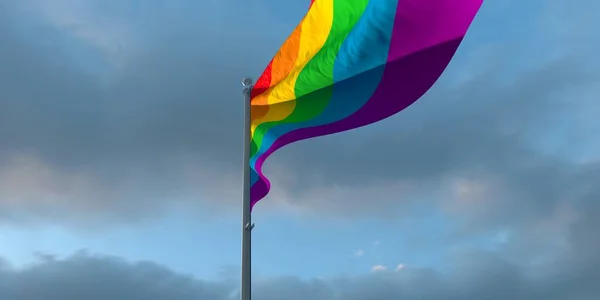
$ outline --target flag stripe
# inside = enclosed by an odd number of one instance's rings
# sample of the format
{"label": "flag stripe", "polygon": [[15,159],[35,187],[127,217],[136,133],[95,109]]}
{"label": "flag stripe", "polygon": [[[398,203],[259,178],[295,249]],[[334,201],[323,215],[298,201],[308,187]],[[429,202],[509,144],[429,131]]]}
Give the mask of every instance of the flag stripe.
{"label": "flag stripe", "polygon": [[[347,28],[354,25],[362,15],[362,11],[366,6],[369,0],[361,0],[361,5],[354,5],[355,9],[353,14],[348,14],[346,9],[342,9],[334,6],[333,22],[326,41],[319,51],[313,55],[307,55],[303,57],[304,61],[298,60],[298,65],[303,66],[302,70],[297,76],[295,83],[294,97],[288,100],[284,99],[281,101],[275,100],[272,106],[274,111],[291,112],[286,117],[278,120],[268,120],[272,122],[265,122],[265,118],[257,119],[257,123],[261,124],[260,132],[255,135],[259,141],[256,146],[260,148],[264,148],[264,140],[259,137],[267,134],[272,137],[271,128],[280,124],[303,121],[311,118],[323,111],[330,97],[327,93],[323,93],[319,99],[314,99],[309,102],[299,102],[295,99],[308,92],[300,90],[303,86],[305,91],[317,90],[329,86],[333,85],[333,69],[338,50],[348,33]],[[336,5],[347,5],[347,2],[341,1],[335,1]],[[318,12],[321,2],[314,8]],[[340,12],[346,15],[339,16]],[[338,16],[334,15],[336,11]]]}
{"label": "flag stripe", "polygon": [[[288,59],[294,61],[293,68],[287,72],[281,69],[274,70],[273,73],[278,73],[283,75],[281,80],[264,93],[258,96],[252,100],[252,105],[271,105],[282,102],[286,104],[279,105],[277,109],[269,109],[265,115],[252,117],[251,133],[254,143],[258,149],[262,143],[262,139],[266,131],[262,129],[257,128],[259,125],[282,120],[291,114],[295,106],[295,101],[286,101],[295,99],[294,88],[298,77],[305,66],[311,59],[323,46],[329,34],[333,20],[333,0],[320,0],[314,4],[305,17],[301,24],[302,28],[299,33],[299,48],[294,59]],[[275,57],[288,56],[291,55],[282,48]]]}

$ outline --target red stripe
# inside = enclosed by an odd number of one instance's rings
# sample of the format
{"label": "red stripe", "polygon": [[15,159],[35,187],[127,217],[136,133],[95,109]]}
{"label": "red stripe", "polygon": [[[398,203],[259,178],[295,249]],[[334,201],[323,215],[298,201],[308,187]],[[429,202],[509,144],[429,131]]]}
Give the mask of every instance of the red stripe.
{"label": "red stripe", "polygon": [[251,92],[251,98],[253,98],[261,94],[267,90],[270,87],[272,75],[272,68],[273,60],[271,60],[266,68],[253,87],[253,88]]}

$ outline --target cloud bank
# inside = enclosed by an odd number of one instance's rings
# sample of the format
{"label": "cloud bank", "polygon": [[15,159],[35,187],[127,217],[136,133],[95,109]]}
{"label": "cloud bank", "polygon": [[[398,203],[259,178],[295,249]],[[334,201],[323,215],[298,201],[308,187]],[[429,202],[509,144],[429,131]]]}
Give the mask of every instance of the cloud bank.
{"label": "cloud bank", "polygon": [[[58,1],[49,9],[47,1],[29,0],[20,5],[2,4],[0,68],[0,176],[4,179],[0,202],[3,221],[60,220],[140,220],[177,206],[192,206],[199,211],[231,211],[237,204],[239,180],[241,115],[239,77],[259,73],[284,36],[240,32],[238,26],[219,23],[215,15],[228,14],[244,22],[258,19],[256,26],[281,22],[256,8],[249,13],[232,2],[207,4],[201,19],[174,3],[150,2],[142,9],[128,2]],[[598,92],[598,75],[587,63],[597,43],[585,39],[585,18],[573,13],[563,16],[563,27],[580,33],[571,47],[564,45],[564,30],[548,30],[541,36],[536,22],[546,24],[549,15],[558,15],[561,1],[554,1],[531,18],[536,21],[515,34],[511,30],[511,11],[499,4],[486,3],[459,55],[437,87],[413,107],[388,121],[349,133],[299,143],[282,150],[265,167],[274,179],[275,191],[261,206],[270,207],[270,203],[285,203],[298,211],[358,217],[399,217],[408,205],[433,199],[458,208],[467,201],[478,201],[477,218],[497,223],[507,220],[518,223],[554,209],[562,200],[576,198],[579,190],[596,179],[584,176],[589,165],[574,160],[579,149],[597,149],[589,143],[597,133],[593,98]],[[497,33],[495,41],[487,39],[493,26],[485,20],[499,20],[506,23],[506,32]],[[553,56],[536,55],[541,48],[561,45]],[[223,27],[219,36],[200,24]],[[460,200],[449,196],[462,186]]]}

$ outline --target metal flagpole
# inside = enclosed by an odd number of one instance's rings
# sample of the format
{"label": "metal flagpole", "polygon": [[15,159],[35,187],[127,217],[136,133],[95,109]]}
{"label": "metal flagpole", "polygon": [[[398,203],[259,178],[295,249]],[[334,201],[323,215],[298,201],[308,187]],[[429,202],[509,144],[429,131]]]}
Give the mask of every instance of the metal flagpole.
{"label": "metal flagpole", "polygon": [[251,92],[254,81],[250,78],[244,78],[242,82],[244,99],[244,139],[243,146],[244,150],[243,169],[243,190],[242,213],[242,240],[241,263],[241,285],[240,296],[241,300],[251,300],[251,231],[255,225],[251,223],[250,182],[250,164],[249,166],[251,135],[250,128],[251,124],[250,109]]}

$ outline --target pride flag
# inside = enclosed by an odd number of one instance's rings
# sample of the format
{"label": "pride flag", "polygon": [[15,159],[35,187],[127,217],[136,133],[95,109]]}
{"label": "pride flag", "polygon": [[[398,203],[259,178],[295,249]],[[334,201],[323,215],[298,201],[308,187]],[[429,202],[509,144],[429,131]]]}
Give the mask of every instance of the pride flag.
{"label": "pride flag", "polygon": [[251,181],[251,208],[270,191],[270,183],[261,170],[266,159],[279,148],[300,140],[346,131],[382,120],[401,111],[419,99],[437,80],[452,58],[484,0],[317,0],[312,2],[308,12],[274,57],[256,83],[251,92],[251,151],[250,155]]}

